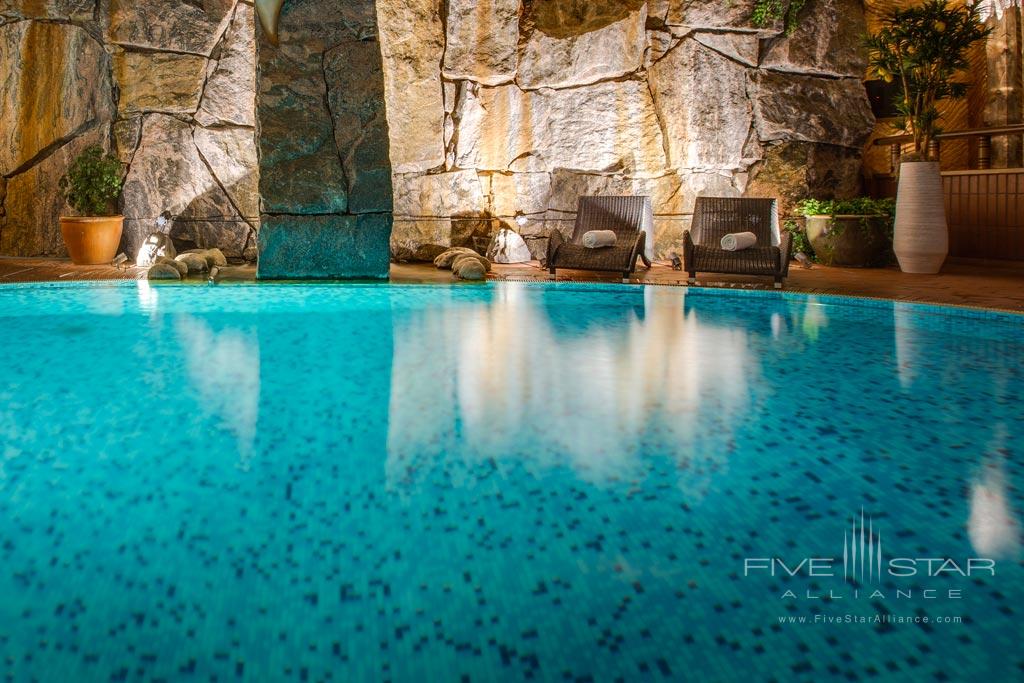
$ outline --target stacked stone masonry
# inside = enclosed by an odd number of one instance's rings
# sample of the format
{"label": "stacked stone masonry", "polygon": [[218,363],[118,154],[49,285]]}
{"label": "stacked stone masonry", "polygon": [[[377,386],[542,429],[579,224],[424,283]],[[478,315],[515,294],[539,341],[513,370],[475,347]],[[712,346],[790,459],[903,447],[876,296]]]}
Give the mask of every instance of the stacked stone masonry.
{"label": "stacked stone masonry", "polygon": [[231,258],[255,258],[259,211],[254,109],[255,59],[254,10],[247,0],[46,0],[0,0],[0,102],[0,255],[65,255],[57,218],[66,210],[58,183],[73,158],[86,147],[97,144],[117,155],[125,165],[123,204],[125,226],[121,249],[133,256],[148,233],[167,232],[184,247],[219,247]]}
{"label": "stacked stone masonry", "polygon": [[[317,77],[289,82],[286,105],[294,110],[278,123],[302,131],[293,143],[308,149],[260,181],[256,140],[256,48],[265,49],[248,0],[0,0],[0,99],[0,254],[63,254],[56,218],[63,207],[56,184],[71,157],[87,144],[103,143],[126,163],[124,248],[131,252],[150,231],[160,230],[199,247],[219,246],[228,257],[255,257],[263,194],[263,214],[343,214],[367,218],[391,207],[379,175],[391,174],[395,221],[389,244],[392,257],[407,259],[444,247],[482,244],[502,226],[521,232],[534,254],[541,254],[551,229],[571,230],[576,201],[581,194],[651,194],[655,209],[655,252],[660,257],[677,250],[697,194],[777,196],[787,204],[804,195],[849,195],[858,192],[861,150],[874,124],[861,82],[864,66],[858,42],[865,29],[860,0],[811,0],[809,14],[793,36],[749,24],[753,0],[381,0],[288,0],[284,17],[311,6],[310,25],[321,23],[318,44],[283,41],[275,56]],[[374,122],[380,107],[360,102],[359,60],[382,59],[386,127]],[[261,70],[261,93],[272,94],[274,69]],[[338,30],[359,44],[338,51]],[[343,241],[322,243],[323,249],[362,248]],[[390,165],[379,158],[390,142]],[[389,141],[373,139],[387,128]]]}
{"label": "stacked stone masonry", "polygon": [[383,41],[394,169],[395,225],[391,241],[393,256],[402,259],[431,254],[431,246],[473,246],[503,226],[520,232],[536,256],[542,255],[551,229],[571,232],[577,198],[587,194],[646,194],[652,196],[656,214],[654,242],[657,257],[677,251],[698,194],[777,196],[785,208],[802,196],[852,195],[859,191],[861,150],[874,123],[862,84],[864,64],[858,41],[865,31],[863,7],[857,0],[816,0],[798,32],[787,38],[779,27],[757,28],[750,23],[753,1],[704,0],[494,0],[485,4],[472,0],[379,0]]}

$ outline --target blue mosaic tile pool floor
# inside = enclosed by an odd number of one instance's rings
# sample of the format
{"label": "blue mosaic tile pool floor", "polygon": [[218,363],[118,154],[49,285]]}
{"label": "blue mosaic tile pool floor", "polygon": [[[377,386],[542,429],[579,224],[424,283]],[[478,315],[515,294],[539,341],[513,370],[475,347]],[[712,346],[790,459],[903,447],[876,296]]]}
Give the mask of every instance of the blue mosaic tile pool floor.
{"label": "blue mosaic tile pool floor", "polygon": [[[997,315],[975,317],[895,304],[852,305],[810,297],[730,296],[672,288],[502,284],[473,287],[311,286],[153,287],[130,285],[0,287],[0,616],[0,671],[6,681],[803,680],[1024,680],[1020,619],[1024,595],[1020,524],[1024,401],[1024,319]],[[863,511],[887,558],[990,558],[997,572],[843,580],[843,537]],[[791,568],[802,558],[837,558],[837,577],[746,570],[750,559],[779,557]],[[881,616],[881,623],[830,623]]]}

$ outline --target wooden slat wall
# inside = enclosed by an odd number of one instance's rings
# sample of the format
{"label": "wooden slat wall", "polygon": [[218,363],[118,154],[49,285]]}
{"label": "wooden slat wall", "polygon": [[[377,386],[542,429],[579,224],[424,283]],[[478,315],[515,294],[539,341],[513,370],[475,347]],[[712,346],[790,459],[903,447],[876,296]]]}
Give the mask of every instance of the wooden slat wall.
{"label": "wooden slat wall", "polygon": [[1024,169],[1000,169],[995,171],[964,171],[943,173],[943,181],[950,241],[950,255],[954,257],[1024,261]]}

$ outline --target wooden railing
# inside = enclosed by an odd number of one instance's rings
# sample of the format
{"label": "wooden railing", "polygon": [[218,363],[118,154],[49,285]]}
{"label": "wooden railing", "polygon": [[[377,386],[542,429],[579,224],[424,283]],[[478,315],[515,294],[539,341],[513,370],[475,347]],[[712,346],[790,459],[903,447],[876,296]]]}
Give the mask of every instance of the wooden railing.
{"label": "wooden railing", "polygon": [[[1024,168],[991,169],[991,139],[998,136],[1024,135],[1024,124],[965,130],[939,134],[932,148],[932,158],[939,158],[942,140],[976,139],[974,169],[945,171],[942,175],[950,244],[950,256],[957,258],[968,258],[1024,261]],[[896,191],[895,172],[899,165],[903,145],[913,141],[911,136],[903,135],[876,139],[874,145],[889,145],[891,150],[890,161],[892,171],[889,177],[875,178],[872,183],[872,194],[876,196],[894,196]]]}
{"label": "wooden railing", "polygon": [[[945,140],[956,140],[973,139],[977,140],[974,167],[979,170],[987,170],[991,168],[991,141],[993,137],[1010,136],[1024,136],[1024,124],[1013,124],[1004,126],[963,130],[939,133],[929,142],[929,154],[932,159],[940,160],[941,152],[941,143]],[[913,136],[904,134],[879,138],[872,143],[877,146],[890,146],[890,172],[894,175],[899,165],[903,146],[913,141]]]}

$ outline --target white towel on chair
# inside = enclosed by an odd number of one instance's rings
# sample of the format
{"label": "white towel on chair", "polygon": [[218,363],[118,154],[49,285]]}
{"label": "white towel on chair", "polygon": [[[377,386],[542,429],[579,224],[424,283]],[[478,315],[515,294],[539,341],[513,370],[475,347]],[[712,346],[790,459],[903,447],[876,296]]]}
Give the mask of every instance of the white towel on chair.
{"label": "white towel on chair", "polygon": [[593,249],[598,248],[615,246],[617,239],[616,233],[611,230],[592,230],[583,234],[582,243],[584,247]]}
{"label": "white towel on chair", "polygon": [[721,249],[728,251],[737,251],[749,248],[756,245],[757,239],[755,234],[751,232],[742,232],[738,233],[732,233],[724,235],[721,240]]}

